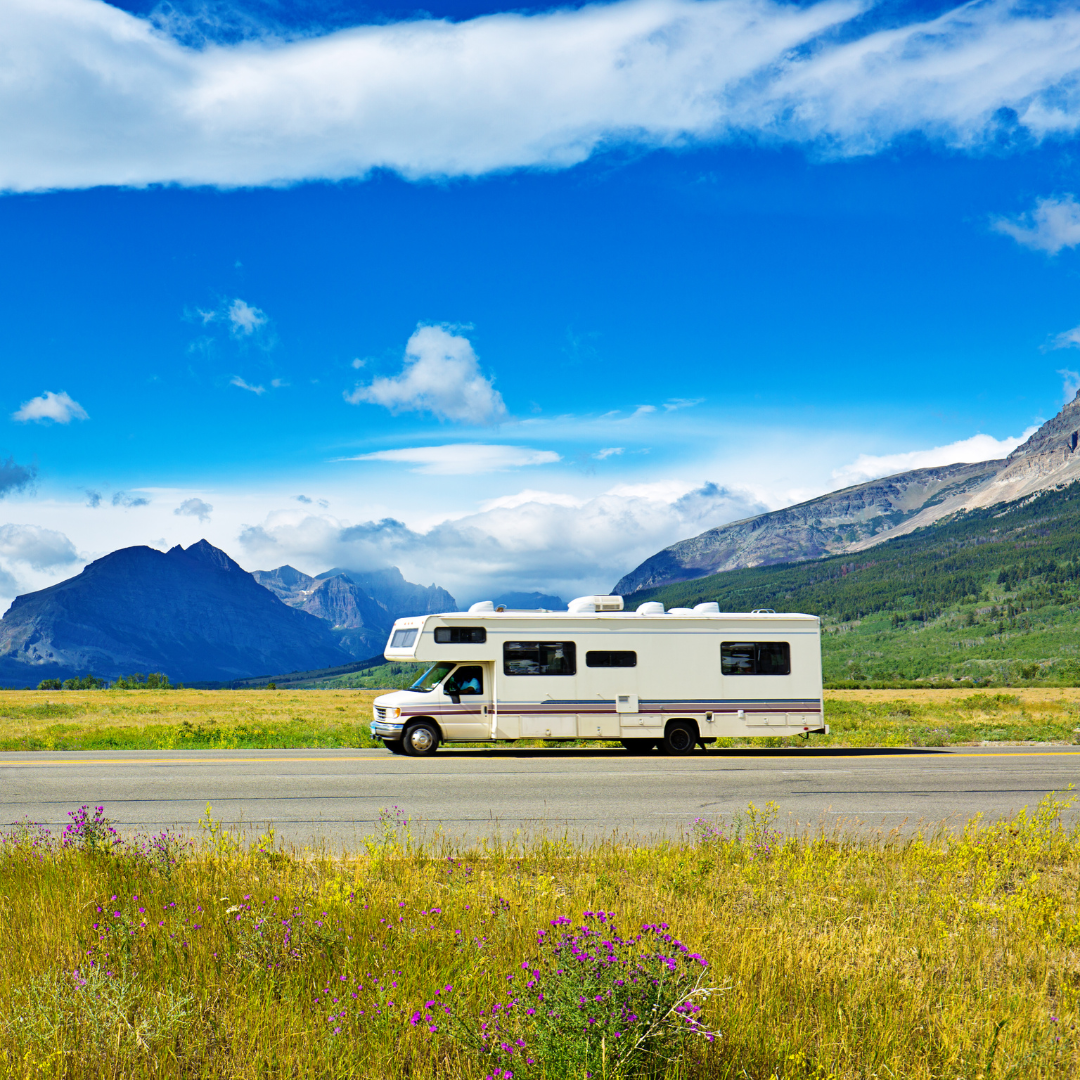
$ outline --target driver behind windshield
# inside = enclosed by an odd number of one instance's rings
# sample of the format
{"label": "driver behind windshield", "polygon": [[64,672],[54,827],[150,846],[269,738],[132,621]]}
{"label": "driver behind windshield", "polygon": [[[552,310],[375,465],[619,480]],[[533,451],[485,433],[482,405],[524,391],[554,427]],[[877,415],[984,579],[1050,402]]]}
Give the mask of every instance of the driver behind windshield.
{"label": "driver behind windshield", "polygon": [[449,695],[477,695],[483,693],[482,668],[478,666],[460,667],[448,678],[444,688],[445,693]]}

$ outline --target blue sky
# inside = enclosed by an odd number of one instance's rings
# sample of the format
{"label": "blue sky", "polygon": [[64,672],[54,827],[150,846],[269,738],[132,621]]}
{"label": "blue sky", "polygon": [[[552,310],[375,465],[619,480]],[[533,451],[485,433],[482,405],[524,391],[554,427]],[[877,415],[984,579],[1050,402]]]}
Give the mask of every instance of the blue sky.
{"label": "blue sky", "polygon": [[0,601],[74,574],[89,559],[126,544],[187,544],[204,535],[249,568],[399,565],[411,579],[442,584],[464,601],[519,587],[567,594],[603,590],[659,547],[717,524],[910,466],[1002,456],[1076,390],[1080,315],[1076,162],[1080,15],[1068,6],[781,4],[752,0],[647,0],[558,9],[471,4],[417,8],[339,3],[110,6],[90,0],[7,0],[0,8],[6,51],[0,175],[0,357]]}

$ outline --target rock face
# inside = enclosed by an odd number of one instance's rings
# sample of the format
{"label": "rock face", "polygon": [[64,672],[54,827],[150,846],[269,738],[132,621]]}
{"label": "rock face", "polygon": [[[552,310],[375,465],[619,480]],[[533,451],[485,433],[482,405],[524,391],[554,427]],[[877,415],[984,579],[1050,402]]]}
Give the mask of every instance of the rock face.
{"label": "rock face", "polygon": [[921,469],[857,485],[788,508],[721,526],[675,544],[651,557],[616,583],[613,592],[626,596],[641,590],[733,569],[818,558],[827,555],[859,551],[927,525],[957,511],[993,505],[1080,479],[1080,393],[1006,459]]}
{"label": "rock face", "polygon": [[252,576],[285,603],[329,622],[341,647],[358,659],[365,659],[382,652],[394,621],[399,617],[457,610],[456,600],[445,590],[435,585],[426,587],[407,582],[397,568],[372,571],[354,571],[335,568],[313,578],[287,565],[271,571],[255,571]]}
{"label": "rock face", "polygon": [[46,589],[17,598],[0,621],[0,683],[23,685],[62,672],[113,677],[134,672],[161,671],[175,682],[218,681],[349,663],[352,658],[339,646],[325,621],[282,603],[222,551],[203,540],[185,549],[178,546],[165,553],[143,546],[118,550],[88,565],[79,575]]}

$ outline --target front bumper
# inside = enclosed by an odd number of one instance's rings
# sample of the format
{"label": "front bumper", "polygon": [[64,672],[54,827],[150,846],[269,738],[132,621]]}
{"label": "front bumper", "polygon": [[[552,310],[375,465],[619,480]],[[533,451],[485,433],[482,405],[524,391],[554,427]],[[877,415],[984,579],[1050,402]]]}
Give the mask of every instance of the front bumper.
{"label": "front bumper", "polygon": [[385,740],[398,741],[403,737],[404,722],[400,720],[391,721],[387,720],[376,720],[371,723],[370,732],[372,737]]}

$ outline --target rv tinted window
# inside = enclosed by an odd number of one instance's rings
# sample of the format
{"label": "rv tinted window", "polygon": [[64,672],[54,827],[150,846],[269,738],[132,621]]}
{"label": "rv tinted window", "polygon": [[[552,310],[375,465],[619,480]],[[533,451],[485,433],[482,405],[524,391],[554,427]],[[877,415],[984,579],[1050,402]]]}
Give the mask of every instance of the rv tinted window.
{"label": "rv tinted window", "polygon": [[721,647],[722,675],[790,675],[790,645],[786,642],[722,642]]}
{"label": "rv tinted window", "polygon": [[588,651],[586,655],[586,664],[590,667],[636,667],[636,652],[630,651]]}
{"label": "rv tinted window", "polygon": [[504,643],[504,674],[509,675],[574,675],[576,671],[576,650],[574,642],[518,642]]}
{"label": "rv tinted window", "polygon": [[417,634],[417,629],[401,629],[393,631],[390,648],[411,648],[416,640]]}
{"label": "rv tinted window", "polygon": [[486,642],[486,630],[482,627],[445,627],[434,630],[435,642],[441,644],[481,644]]}

